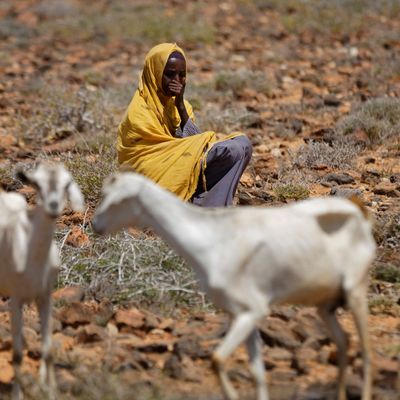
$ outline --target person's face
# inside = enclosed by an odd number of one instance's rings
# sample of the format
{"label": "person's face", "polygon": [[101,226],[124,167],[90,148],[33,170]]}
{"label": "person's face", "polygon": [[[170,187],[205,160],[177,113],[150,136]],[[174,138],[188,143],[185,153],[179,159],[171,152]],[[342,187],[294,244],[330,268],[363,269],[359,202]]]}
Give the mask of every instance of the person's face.
{"label": "person's face", "polygon": [[186,80],[186,61],[180,57],[176,57],[172,54],[169,58],[163,72],[162,81],[162,89],[165,95],[169,97],[177,95],[180,93],[180,87],[185,86]]}

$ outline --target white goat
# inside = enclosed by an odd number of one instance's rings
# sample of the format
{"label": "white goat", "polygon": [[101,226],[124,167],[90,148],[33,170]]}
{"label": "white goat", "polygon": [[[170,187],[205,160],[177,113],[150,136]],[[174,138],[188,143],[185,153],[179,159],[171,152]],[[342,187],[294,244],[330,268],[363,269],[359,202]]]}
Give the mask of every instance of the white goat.
{"label": "white goat", "polygon": [[0,192],[0,295],[10,297],[10,304],[13,345],[13,364],[15,372],[15,381],[13,387],[12,398],[16,400],[23,398],[20,383],[21,378],[20,370],[23,354],[22,319],[23,303],[32,301],[36,302],[41,320],[42,354],[39,374],[41,383],[46,385],[49,390],[50,397],[54,397],[55,383],[53,367],[51,356],[51,293],[60,264],[59,253],[53,237],[56,219],[63,211],[66,199],[70,200],[72,209],[82,212],[84,205],[83,196],[70,174],[61,164],[50,165],[41,163],[33,170],[28,172],[18,171],[17,176],[24,182],[32,184],[37,190],[38,197],[36,206],[33,210],[29,211],[24,197],[16,193],[10,193]]}
{"label": "white goat", "polygon": [[252,372],[257,385],[257,400],[267,400],[268,395],[261,349],[261,341],[255,324],[268,314],[270,305],[289,302],[317,306],[338,348],[339,360],[339,374],[338,399],[345,399],[345,374],[347,346],[346,336],[335,316],[335,309],[345,301],[353,313],[362,344],[364,372],[363,400],[371,399],[371,370],[370,349],[368,341],[366,292],[367,288],[368,267],[373,260],[376,246],[371,233],[371,225],[359,206],[348,200],[340,198],[312,199],[281,207],[248,207],[204,209],[184,202],[139,174],[129,173],[120,173],[108,179],[103,186],[104,197],[96,212],[92,223],[95,231],[105,234],[130,226],[151,227],[193,266],[203,287],[217,306],[231,314],[232,322],[228,333],[214,353],[213,358],[225,395],[230,399],[238,399],[237,395],[223,367],[224,363],[241,342],[246,342]]}

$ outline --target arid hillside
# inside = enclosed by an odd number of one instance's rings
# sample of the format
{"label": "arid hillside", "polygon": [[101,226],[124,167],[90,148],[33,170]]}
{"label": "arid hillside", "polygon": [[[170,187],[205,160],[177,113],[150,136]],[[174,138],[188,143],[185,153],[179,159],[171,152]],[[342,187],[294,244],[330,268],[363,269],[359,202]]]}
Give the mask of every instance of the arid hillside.
{"label": "arid hillside", "polygon": [[[210,303],[198,287],[190,267],[153,232],[132,229],[104,238],[93,234],[90,221],[100,198],[103,179],[118,169],[115,146],[118,124],[134,92],[147,50],[161,42],[177,42],[186,52],[188,67],[186,98],[192,103],[199,128],[224,134],[234,131],[245,131],[254,146],[253,158],[239,185],[235,206],[275,206],[315,196],[360,196],[373,217],[378,254],[371,268],[368,299],[370,312],[369,325],[374,357],[374,394],[376,400],[396,400],[400,391],[400,0],[228,0],[224,1],[144,0],[2,0],[0,4],[0,183],[5,191],[19,191],[33,205],[36,201],[34,189],[24,185],[13,175],[17,166],[28,168],[39,160],[61,161],[68,167],[85,194],[88,209],[82,215],[68,210],[57,222],[56,238],[60,247],[63,264],[54,293],[54,354],[60,399],[217,400],[224,398],[208,358],[227,330],[228,317]],[[264,359],[272,400],[311,400],[335,398],[337,352],[314,309],[290,305],[276,308],[260,325],[264,348]],[[38,316],[33,307],[25,307],[24,385],[27,399],[43,399],[42,389],[36,384],[40,346]],[[9,399],[13,377],[8,299],[0,299],[0,398]],[[350,314],[343,308],[338,316],[349,337],[348,399],[360,399],[362,379],[359,341]],[[255,393],[243,347],[229,361],[229,374],[242,399],[254,399]]]}

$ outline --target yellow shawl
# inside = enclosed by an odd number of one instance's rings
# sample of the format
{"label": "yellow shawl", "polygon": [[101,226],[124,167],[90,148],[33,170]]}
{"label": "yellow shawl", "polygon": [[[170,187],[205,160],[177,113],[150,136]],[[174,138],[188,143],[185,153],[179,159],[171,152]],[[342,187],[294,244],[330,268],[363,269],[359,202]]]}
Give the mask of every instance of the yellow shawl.
{"label": "yellow shawl", "polygon": [[[119,164],[129,167],[153,180],[160,185],[174,193],[184,200],[189,200],[197,188],[201,167],[201,161],[209,144],[216,142],[216,133],[209,131],[184,138],[178,138],[173,136],[180,123],[180,117],[174,102],[174,98],[165,96],[162,91],[162,77],[165,66],[171,53],[177,51],[184,55],[183,50],[175,44],[169,43],[164,43],[151,48],[145,59],[145,63],[138,89],[137,89],[119,126],[117,147]],[[193,111],[189,102],[184,101],[190,118],[194,119]]]}

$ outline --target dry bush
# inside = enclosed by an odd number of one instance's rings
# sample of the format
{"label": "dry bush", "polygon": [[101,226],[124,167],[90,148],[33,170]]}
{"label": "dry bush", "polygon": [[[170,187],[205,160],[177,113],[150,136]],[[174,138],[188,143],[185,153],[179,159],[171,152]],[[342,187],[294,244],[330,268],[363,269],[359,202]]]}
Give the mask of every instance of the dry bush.
{"label": "dry bush", "polygon": [[23,141],[35,143],[48,144],[75,134],[87,134],[93,136],[115,132],[117,124],[116,112],[121,106],[122,99],[126,102],[128,95],[127,89],[119,89],[125,93],[120,93],[115,89],[90,91],[84,87],[77,91],[67,87],[52,86],[48,84],[40,83],[37,89],[40,94],[36,100],[35,114],[25,116],[21,116],[18,121],[18,125],[15,129],[16,133]]}
{"label": "dry bush", "polygon": [[399,142],[400,132],[400,99],[396,98],[377,98],[368,101],[360,105],[349,115],[340,120],[336,126],[336,134],[345,136],[359,131],[363,131],[367,135],[370,145],[395,141]]}
{"label": "dry bush", "polygon": [[318,166],[325,165],[330,167],[342,169],[347,168],[352,168],[358,152],[360,148],[352,142],[339,137],[331,144],[323,142],[317,142],[311,141],[299,148],[294,157],[294,164],[303,168],[312,168]]}
{"label": "dry bush", "polygon": [[114,302],[132,301],[139,304],[163,308],[167,311],[178,305],[190,305],[193,309],[205,306],[204,294],[198,290],[196,281],[191,268],[160,239],[145,237],[137,238],[124,231],[114,236],[103,237],[95,236],[89,230],[88,234],[91,242],[90,247],[74,248],[63,244],[68,232],[59,232],[58,237],[62,250],[63,263],[58,280],[59,287],[77,284],[87,288],[87,294],[97,299],[107,298]]}
{"label": "dry bush", "polygon": [[[98,202],[103,179],[117,169],[116,142],[116,133],[121,111],[124,110],[131,94],[128,88],[112,87],[106,90],[101,89],[91,90],[83,88],[77,91],[67,86],[63,88],[46,86],[40,86],[41,94],[37,101],[38,106],[35,114],[19,118],[19,125],[16,130],[20,140],[40,148],[47,144],[53,144],[68,138],[73,138],[75,145],[70,151],[63,151],[61,145],[59,154],[56,154],[58,160],[65,163],[66,167],[71,171],[77,182],[81,187],[87,202],[93,206]],[[41,153],[40,158],[49,158],[49,154]]]}
{"label": "dry bush", "polygon": [[400,214],[381,213],[376,215],[374,223],[374,237],[379,247],[400,248]]}

